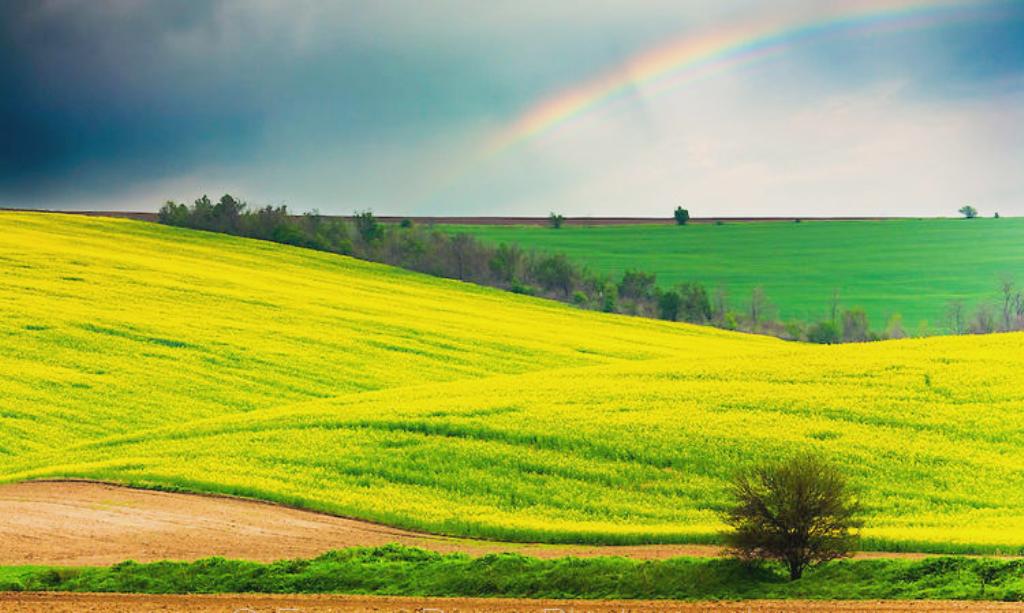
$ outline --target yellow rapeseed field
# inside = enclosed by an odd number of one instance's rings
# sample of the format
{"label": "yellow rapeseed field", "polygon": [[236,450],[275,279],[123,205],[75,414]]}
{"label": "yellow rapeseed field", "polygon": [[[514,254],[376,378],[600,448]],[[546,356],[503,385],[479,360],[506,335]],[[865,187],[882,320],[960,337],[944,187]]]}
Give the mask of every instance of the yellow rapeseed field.
{"label": "yellow rapeseed field", "polygon": [[1024,334],[909,340],[833,347],[803,345],[691,326],[580,311],[561,305],[296,248],[136,222],[49,214],[4,213],[0,215],[0,448],[3,480],[66,476],[255,496],[406,527],[463,535],[526,540],[597,542],[713,541],[728,478],[739,466],[800,450],[821,450],[850,473],[868,509],[866,541],[875,548],[944,551],[1017,551],[1024,541]]}

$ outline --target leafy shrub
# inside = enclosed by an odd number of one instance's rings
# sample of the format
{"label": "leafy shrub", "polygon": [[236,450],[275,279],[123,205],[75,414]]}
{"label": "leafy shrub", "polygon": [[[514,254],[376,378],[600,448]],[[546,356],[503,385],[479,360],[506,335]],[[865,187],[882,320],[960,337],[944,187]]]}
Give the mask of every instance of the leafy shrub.
{"label": "leafy shrub", "polygon": [[861,525],[856,518],[860,511],[845,477],[833,466],[814,456],[800,456],[783,462],[767,463],[736,475],[731,492],[734,503],[724,515],[724,520],[733,530],[723,535],[733,554],[745,560],[779,560],[788,568],[790,580],[799,579],[808,565],[848,556],[859,538],[853,531]]}
{"label": "leafy shrub", "polygon": [[836,325],[831,322],[826,321],[824,322],[819,322],[813,325],[807,330],[806,337],[809,342],[821,344],[834,344],[839,343],[841,339],[839,331]]}

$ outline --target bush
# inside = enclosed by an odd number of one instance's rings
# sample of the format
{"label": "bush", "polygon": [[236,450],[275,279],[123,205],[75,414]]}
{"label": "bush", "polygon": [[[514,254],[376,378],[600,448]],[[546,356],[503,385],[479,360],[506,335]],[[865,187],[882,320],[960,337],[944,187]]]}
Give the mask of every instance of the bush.
{"label": "bush", "polygon": [[661,319],[672,321],[677,321],[678,319],[681,307],[681,298],[678,292],[670,290],[670,291],[661,292],[658,297],[658,312]]}
{"label": "bush", "polygon": [[724,522],[733,529],[723,535],[732,553],[743,560],[779,560],[787,566],[791,580],[799,579],[809,565],[848,556],[856,544],[859,536],[853,531],[861,525],[857,519],[860,509],[844,476],[833,466],[814,456],[800,456],[783,462],[767,463],[740,474],[734,479],[731,494],[735,504],[724,513]]}
{"label": "bush", "polygon": [[579,275],[577,270],[564,254],[555,254],[541,257],[532,268],[531,273],[544,290],[551,292],[558,291],[566,298],[570,297]]}
{"label": "bush", "polygon": [[730,330],[734,330],[738,329],[739,323],[736,314],[730,311],[725,313],[721,324],[724,329]]}
{"label": "bush", "polygon": [[564,218],[561,214],[557,214],[553,212],[551,212],[548,219],[549,221],[549,225],[554,229],[560,229],[564,222]]}
{"label": "bush", "polygon": [[712,312],[708,293],[703,285],[696,283],[684,283],[679,286],[677,291],[680,297],[679,316],[682,320],[690,323],[703,324],[711,319]]}
{"label": "bush", "polygon": [[683,208],[680,206],[675,209],[674,213],[674,217],[677,225],[685,225],[689,222],[690,216],[688,210]]}
{"label": "bush", "polygon": [[840,335],[837,326],[831,322],[820,322],[811,326],[807,332],[806,337],[809,342],[821,344],[835,344],[840,342]]}
{"label": "bush", "polygon": [[609,282],[605,284],[602,293],[602,312],[613,313],[618,311],[618,293],[616,285]]}
{"label": "bush", "polygon": [[653,297],[656,280],[656,274],[633,270],[628,270],[623,274],[623,278],[618,285],[618,293],[621,298],[632,300],[646,300]]}

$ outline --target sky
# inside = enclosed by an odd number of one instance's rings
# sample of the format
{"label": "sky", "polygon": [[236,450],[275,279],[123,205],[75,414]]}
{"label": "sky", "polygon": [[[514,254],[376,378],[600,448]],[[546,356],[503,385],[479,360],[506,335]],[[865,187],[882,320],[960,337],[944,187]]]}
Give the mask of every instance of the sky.
{"label": "sky", "polygon": [[287,204],[292,210],[342,214],[368,209],[383,215],[667,216],[680,204],[696,216],[949,216],[966,203],[986,214],[1024,215],[1024,1],[802,0],[487,0],[270,1],[266,0],[3,0],[0,14],[0,207],[154,211],[165,201],[231,193],[253,204]]}

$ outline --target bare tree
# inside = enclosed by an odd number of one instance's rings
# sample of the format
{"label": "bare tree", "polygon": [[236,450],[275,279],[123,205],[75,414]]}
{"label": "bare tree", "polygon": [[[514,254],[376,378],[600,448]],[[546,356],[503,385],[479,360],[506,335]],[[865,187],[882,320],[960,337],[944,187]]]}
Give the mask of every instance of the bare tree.
{"label": "bare tree", "polygon": [[1015,293],[1013,300],[1013,309],[1015,316],[1014,329],[1020,329],[1022,322],[1024,322],[1024,294],[1020,291]]}
{"label": "bare tree", "polygon": [[949,300],[946,309],[946,321],[952,331],[956,334],[963,334],[965,330],[965,306],[963,301],[959,299]]}
{"label": "bare tree", "polygon": [[997,321],[991,305],[983,303],[976,308],[973,321],[970,327],[970,331],[976,334],[988,334],[994,332],[997,326]]}
{"label": "bare tree", "polygon": [[842,313],[842,334],[844,342],[863,342],[869,340],[870,327],[866,312],[860,308],[848,309]]}
{"label": "bare tree", "polygon": [[1008,331],[1012,329],[1011,325],[1014,312],[1014,280],[1007,276],[1002,278],[1001,283],[1003,330]]}
{"label": "bare tree", "polygon": [[752,290],[750,308],[750,320],[752,329],[756,330],[759,324],[764,317],[764,313],[767,307],[767,301],[763,287],[757,286]]}
{"label": "bare tree", "polygon": [[894,313],[889,320],[886,329],[886,336],[891,339],[901,339],[907,336],[903,323],[903,319],[902,315],[898,313]]}
{"label": "bare tree", "polygon": [[714,321],[719,324],[723,323],[728,309],[728,292],[722,285],[715,288],[712,300],[712,316]]}

